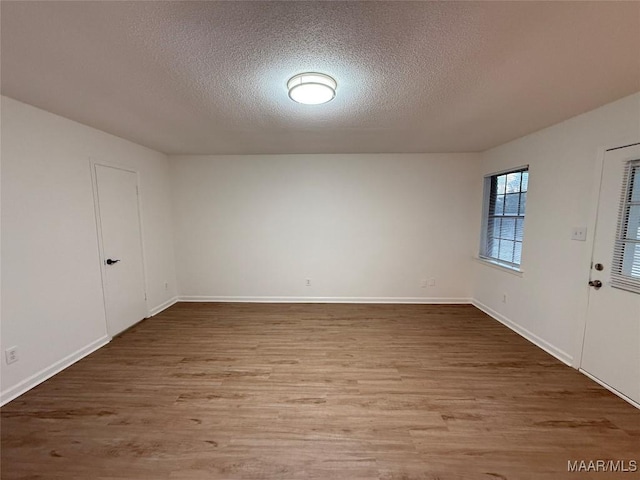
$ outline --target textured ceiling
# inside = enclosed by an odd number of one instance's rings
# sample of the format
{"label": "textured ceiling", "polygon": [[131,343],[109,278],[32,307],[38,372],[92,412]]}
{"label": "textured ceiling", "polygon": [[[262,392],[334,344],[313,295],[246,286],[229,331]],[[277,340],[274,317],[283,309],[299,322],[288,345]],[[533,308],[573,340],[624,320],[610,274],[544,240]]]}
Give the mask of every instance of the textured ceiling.
{"label": "textured ceiling", "polygon": [[[1,1],[1,84],[3,94],[169,154],[426,152],[482,151],[640,90],[640,2],[117,2],[15,2]],[[285,85],[289,77],[304,71],[321,71],[338,79],[336,100],[322,106],[305,106],[289,101]]]}

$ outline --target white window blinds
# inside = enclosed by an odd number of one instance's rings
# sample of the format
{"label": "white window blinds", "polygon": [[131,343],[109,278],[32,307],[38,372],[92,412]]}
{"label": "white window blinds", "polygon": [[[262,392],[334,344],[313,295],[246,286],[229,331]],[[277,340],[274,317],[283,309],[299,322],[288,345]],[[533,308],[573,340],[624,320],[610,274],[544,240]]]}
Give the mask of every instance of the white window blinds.
{"label": "white window blinds", "polygon": [[517,169],[487,176],[485,177],[484,196],[483,227],[479,254],[481,258],[516,269],[520,266],[521,260],[525,214],[528,185],[528,167],[521,167]]}
{"label": "white window blinds", "polygon": [[618,216],[618,223],[612,265],[611,283],[613,287],[640,293],[640,160],[634,160],[627,163],[623,180],[623,187]]}

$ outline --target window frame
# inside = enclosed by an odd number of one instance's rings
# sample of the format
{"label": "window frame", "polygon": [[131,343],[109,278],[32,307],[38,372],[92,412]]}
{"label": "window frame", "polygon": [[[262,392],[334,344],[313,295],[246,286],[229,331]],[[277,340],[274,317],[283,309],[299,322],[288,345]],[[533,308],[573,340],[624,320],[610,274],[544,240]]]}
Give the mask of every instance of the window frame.
{"label": "window frame", "polygon": [[[482,261],[498,267],[504,268],[515,273],[522,273],[522,255],[519,263],[511,262],[499,258],[499,252],[497,257],[491,256],[488,251],[489,229],[490,220],[497,217],[505,219],[505,215],[496,216],[490,213],[492,194],[494,194],[493,186],[494,178],[497,183],[497,178],[501,176],[506,176],[513,173],[520,173],[527,172],[527,188],[523,193],[522,189],[522,180],[518,191],[513,193],[523,194],[528,192],[528,181],[529,165],[527,164],[484,175],[483,183],[483,198],[482,225],[480,239],[480,245],[478,258]],[[507,218],[514,218],[516,221],[521,218],[524,238],[524,223],[526,216],[526,205],[523,213],[520,216],[520,202],[518,202],[518,215],[508,215]],[[519,242],[514,238],[513,242]],[[496,197],[501,194],[495,193]],[[505,185],[505,195],[507,194]]]}
{"label": "window frame", "polygon": [[[635,264],[635,258],[640,245],[640,241],[629,237],[631,207],[640,205],[639,201],[633,199],[636,187],[640,193],[640,185],[635,184],[636,171],[640,172],[640,159],[634,159],[626,162],[623,175],[621,196],[619,206],[616,232],[612,262],[611,277],[611,285],[612,287],[636,293],[640,293],[640,277],[625,272],[628,262],[632,269]],[[633,252],[628,250],[633,244]]]}

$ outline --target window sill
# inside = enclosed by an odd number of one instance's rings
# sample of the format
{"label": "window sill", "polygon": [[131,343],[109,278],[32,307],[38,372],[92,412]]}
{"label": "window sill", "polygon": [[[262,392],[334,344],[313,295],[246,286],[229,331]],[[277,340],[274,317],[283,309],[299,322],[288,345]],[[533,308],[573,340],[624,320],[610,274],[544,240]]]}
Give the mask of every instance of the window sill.
{"label": "window sill", "polygon": [[523,277],[524,271],[515,267],[508,266],[492,260],[479,257],[473,257],[479,263],[487,266],[519,277]]}

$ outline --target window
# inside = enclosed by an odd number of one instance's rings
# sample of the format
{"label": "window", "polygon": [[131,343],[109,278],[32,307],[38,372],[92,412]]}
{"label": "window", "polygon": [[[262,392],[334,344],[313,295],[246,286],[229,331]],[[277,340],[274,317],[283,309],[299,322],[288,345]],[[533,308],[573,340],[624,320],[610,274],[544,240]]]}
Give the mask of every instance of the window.
{"label": "window", "polygon": [[480,253],[480,257],[511,268],[518,269],[521,262],[521,258],[528,179],[528,166],[509,171],[485,177],[484,196],[483,226]]}
{"label": "window", "polygon": [[623,187],[618,218],[618,224],[614,250],[612,276],[612,286],[640,293],[640,160],[635,160],[627,163],[623,180]]}

